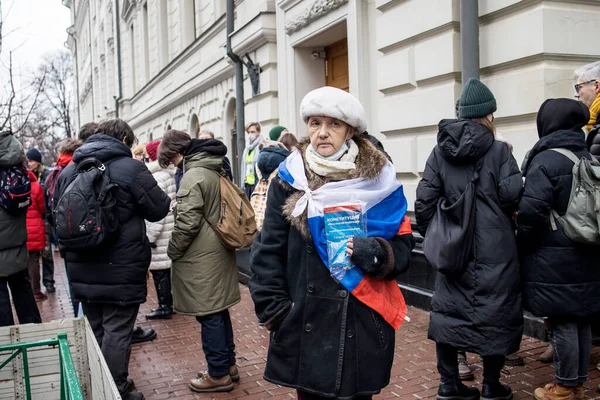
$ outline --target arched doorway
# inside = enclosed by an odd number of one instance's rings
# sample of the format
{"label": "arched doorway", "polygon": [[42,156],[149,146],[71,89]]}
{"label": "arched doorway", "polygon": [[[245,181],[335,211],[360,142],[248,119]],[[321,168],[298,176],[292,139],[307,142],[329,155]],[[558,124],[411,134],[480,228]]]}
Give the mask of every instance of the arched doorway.
{"label": "arched doorway", "polygon": [[198,117],[194,112],[190,120],[189,131],[190,136],[197,138],[199,134],[200,130],[200,125]]}

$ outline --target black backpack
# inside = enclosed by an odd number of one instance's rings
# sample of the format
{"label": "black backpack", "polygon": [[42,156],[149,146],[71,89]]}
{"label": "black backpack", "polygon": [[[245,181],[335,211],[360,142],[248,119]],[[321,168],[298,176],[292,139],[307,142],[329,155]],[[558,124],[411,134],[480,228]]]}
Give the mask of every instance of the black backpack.
{"label": "black backpack", "polygon": [[14,215],[18,215],[26,212],[31,204],[31,184],[27,170],[21,166],[12,166],[14,167],[0,168],[0,206],[10,214]]}
{"label": "black backpack", "polygon": [[55,205],[53,212],[57,236],[60,244],[65,250],[73,252],[85,251],[115,239],[119,230],[120,223],[117,212],[116,201],[112,195],[112,191],[117,185],[111,182],[106,165],[94,157],[83,159],[77,166],[75,174]]}

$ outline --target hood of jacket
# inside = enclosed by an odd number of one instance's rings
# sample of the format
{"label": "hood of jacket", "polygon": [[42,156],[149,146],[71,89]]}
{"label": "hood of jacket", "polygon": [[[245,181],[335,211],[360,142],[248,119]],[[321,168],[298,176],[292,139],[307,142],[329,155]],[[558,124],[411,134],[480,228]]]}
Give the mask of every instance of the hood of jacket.
{"label": "hood of jacket", "polygon": [[[356,168],[348,172],[346,177],[337,180],[345,180],[358,178],[373,179],[377,179],[384,167],[388,162],[387,158],[381,151],[377,150],[369,140],[359,136],[354,136],[353,139],[359,148],[359,152],[355,162]],[[286,200],[283,210],[283,214],[292,225],[298,229],[302,236],[308,240],[312,237],[308,225],[308,219],[306,210],[300,215],[296,217],[292,216],[297,201],[302,197],[303,193],[294,189],[282,180],[278,179],[279,184],[293,192]],[[296,145],[302,155],[309,187],[313,190],[331,181],[331,179],[318,175],[311,171],[305,158],[306,150],[310,142],[310,138],[306,138]]]}
{"label": "hood of jacket", "polygon": [[131,150],[122,142],[115,138],[102,134],[97,134],[92,136],[79,148],[75,152],[73,156],[73,162],[78,163],[88,157],[95,157],[101,161],[106,162],[116,158],[132,157]]}
{"label": "hood of jacket", "polygon": [[175,167],[171,165],[167,168],[163,168],[159,165],[158,161],[154,161],[147,164],[146,165],[146,166],[150,172],[154,175],[156,173],[160,171],[164,171],[171,174],[172,175],[174,175],[176,171]]}
{"label": "hood of jacket", "polygon": [[541,105],[537,115],[537,125],[538,135],[541,139],[558,131],[581,131],[582,138],[584,135],[582,129],[588,122],[590,118],[590,114],[588,108],[582,103],[578,101],[570,99],[548,99]]}
{"label": "hood of jacket", "polygon": [[469,119],[461,119],[457,120],[442,120],[439,124],[439,130],[437,138],[438,147],[443,157],[449,162],[453,164],[469,164],[483,157],[495,140],[494,135],[488,128],[483,125]]}
{"label": "hood of jacket", "polygon": [[22,146],[18,140],[8,131],[0,132],[0,166],[5,167],[10,167],[20,165],[24,163],[26,159]]}
{"label": "hood of jacket", "polygon": [[33,171],[28,171],[28,176],[31,182],[37,182],[37,178],[35,174],[35,173],[31,172]]}
{"label": "hood of jacket", "polygon": [[528,154],[523,170],[523,175],[525,176],[530,164],[531,164],[536,155],[544,151],[555,148],[564,148],[573,151],[587,150],[584,132],[580,128],[576,130],[560,130],[543,137],[535,144]]}
{"label": "hood of jacket", "polygon": [[184,171],[193,168],[202,167],[220,172],[223,168],[223,159],[227,152],[227,148],[221,141],[214,139],[192,139],[184,153]]}
{"label": "hood of jacket", "polygon": [[290,153],[288,150],[276,147],[267,147],[262,149],[257,163],[257,167],[260,171],[265,180],[274,170],[278,168],[281,163],[288,157]]}

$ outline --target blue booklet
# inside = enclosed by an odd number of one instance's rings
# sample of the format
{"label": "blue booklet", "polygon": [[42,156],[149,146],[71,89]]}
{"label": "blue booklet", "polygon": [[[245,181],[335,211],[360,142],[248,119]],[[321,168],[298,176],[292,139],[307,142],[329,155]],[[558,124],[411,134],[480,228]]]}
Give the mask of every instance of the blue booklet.
{"label": "blue booklet", "polygon": [[361,204],[350,204],[324,208],[324,215],[325,233],[327,242],[328,266],[332,275],[339,281],[344,277],[346,271],[354,267],[349,258],[346,252],[349,239],[357,236],[362,237],[366,236],[366,230],[365,221]]}

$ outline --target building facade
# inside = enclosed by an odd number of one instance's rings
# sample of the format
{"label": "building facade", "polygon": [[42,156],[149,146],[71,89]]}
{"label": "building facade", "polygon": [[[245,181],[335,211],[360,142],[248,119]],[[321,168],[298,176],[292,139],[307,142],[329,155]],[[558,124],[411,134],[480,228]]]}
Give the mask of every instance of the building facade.
{"label": "building facade", "polygon": [[[254,89],[245,66],[244,92],[245,122],[259,121],[265,130],[280,123],[302,137],[306,130],[297,110],[304,95],[314,88],[329,84],[352,92],[365,106],[369,120],[369,131],[380,138],[391,155],[411,206],[419,176],[436,141],[437,123],[443,118],[453,118],[461,86],[460,0],[236,0],[232,50],[248,64],[258,65],[260,82]],[[119,116],[127,120],[143,143],[160,137],[168,127],[185,130],[194,135],[201,129],[210,129],[231,148],[235,146],[235,67],[226,54],[226,0],[62,0],[73,12],[69,43],[77,65],[77,99],[79,123]],[[573,97],[572,71],[581,65],[600,59],[596,38],[600,37],[600,2],[593,0],[479,0],[479,32],[481,78],[497,96],[496,126],[506,140],[512,143],[519,162],[537,139],[535,117],[540,104],[549,97]]]}

